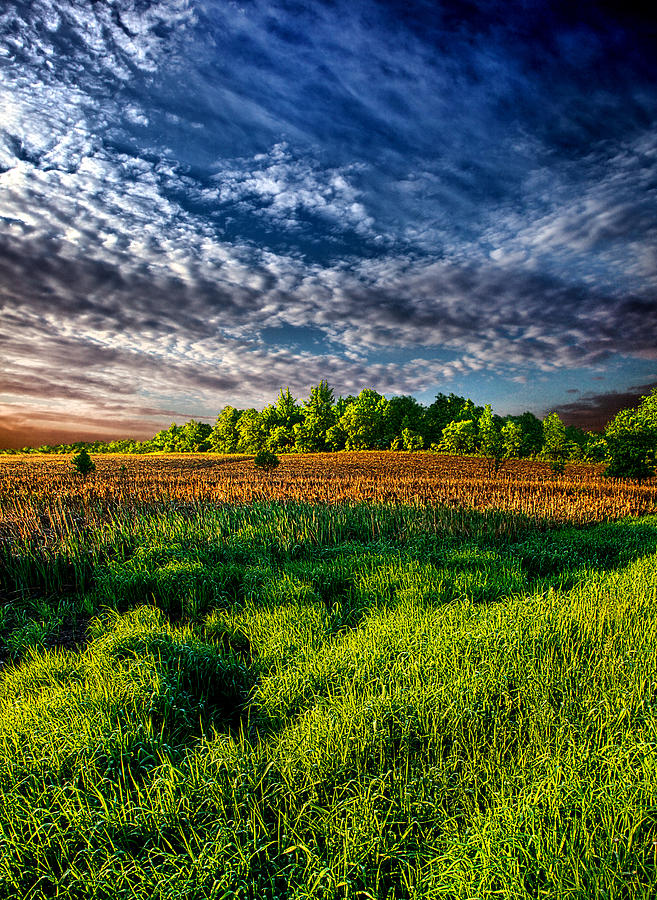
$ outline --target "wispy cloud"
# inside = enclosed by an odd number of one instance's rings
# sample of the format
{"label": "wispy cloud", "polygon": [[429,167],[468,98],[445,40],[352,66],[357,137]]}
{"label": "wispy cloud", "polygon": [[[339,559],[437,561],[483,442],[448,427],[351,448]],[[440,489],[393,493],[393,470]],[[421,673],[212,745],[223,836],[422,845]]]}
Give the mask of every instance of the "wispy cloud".
{"label": "wispy cloud", "polygon": [[[342,392],[368,384],[386,392],[427,390],[489,374],[532,383],[532,377],[623,358],[645,363],[657,356],[657,167],[655,65],[635,24],[602,15],[593,5],[571,15],[540,3],[520,15],[498,4],[482,4],[465,17],[459,5],[383,4],[371,2],[300,5],[250,0],[244,4],[185,0],[115,0],[91,4],[70,0],[7,1],[0,13],[0,298],[3,322],[3,402],[12,415],[46,397],[63,415],[90,417],[113,402],[126,421],[178,408],[209,415],[226,401],[261,404],[284,383],[301,392],[325,376]],[[310,327],[325,338],[324,347],[299,348],[292,335]]]}

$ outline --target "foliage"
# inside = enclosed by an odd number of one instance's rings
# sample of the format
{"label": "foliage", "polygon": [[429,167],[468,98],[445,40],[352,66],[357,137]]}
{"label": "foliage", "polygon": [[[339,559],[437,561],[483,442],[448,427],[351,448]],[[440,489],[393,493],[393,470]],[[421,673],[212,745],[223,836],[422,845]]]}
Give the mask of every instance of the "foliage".
{"label": "foliage", "polygon": [[442,437],[438,448],[443,452],[454,454],[466,454],[475,452],[477,435],[476,426],[473,420],[469,419],[465,420],[455,421],[446,424],[442,431]]}
{"label": "foliage", "polygon": [[478,426],[479,452],[489,460],[491,470],[495,473],[499,471],[504,455],[505,448],[499,426],[493,415],[491,406],[487,403],[479,419]]}
{"label": "foliage", "polygon": [[261,449],[255,454],[254,461],[254,467],[269,472],[276,468],[281,463],[277,455],[268,449]]}
{"label": "foliage", "polygon": [[351,450],[376,449],[383,449],[387,446],[386,439],[386,416],[390,401],[372,389],[363,389],[355,400],[349,404],[340,419],[340,424],[346,436],[346,449]]}
{"label": "foliage", "polygon": [[521,457],[522,437],[522,429],[519,423],[514,421],[508,421],[501,427],[501,437],[504,457],[508,459]]}
{"label": "foliage", "polygon": [[422,450],[424,445],[424,441],[422,435],[415,432],[409,427],[405,427],[402,431],[402,445],[404,450],[411,452],[416,452]]}
{"label": "foliage", "polygon": [[550,462],[552,470],[555,474],[564,474],[565,462],[568,457],[568,447],[565,427],[557,413],[551,413],[543,421],[543,446],[540,457]]}
{"label": "foliage", "polygon": [[608,425],[605,431],[605,437],[610,463],[604,473],[610,477],[632,478],[640,481],[653,476],[657,462],[657,388],[651,394],[643,398],[637,408],[621,410]]}
{"label": "foliage", "polygon": [[25,453],[71,453],[83,449],[96,453],[190,453],[207,452],[252,455],[265,448],[276,454],[332,452],[345,450],[419,450],[426,447],[449,454],[482,454],[493,472],[498,471],[503,460],[537,458],[547,461],[555,473],[564,473],[566,461],[610,462],[609,474],[618,477],[647,478],[654,468],[652,431],[657,430],[654,394],[646,398],[628,419],[622,412],[615,423],[610,423],[604,435],[591,434],[573,426],[565,426],[555,412],[542,422],[530,412],[503,418],[494,414],[489,404],[479,408],[471,399],[439,393],[427,408],[411,396],[396,396],[388,399],[372,389],[364,389],[356,396],[336,397],[325,379],[310,389],[309,397],[300,403],[287,388],[280,390],[278,400],[260,411],[254,408],[243,410],[227,405],[218,414],[214,427],[192,420],[181,426],[174,423],[147,441],[83,442],[23,449]]}
{"label": "foliage", "polygon": [[71,462],[72,467],[75,473],[81,475],[84,479],[96,469],[95,464],[88,453],[86,449],[82,448],[72,457]]}
{"label": "foliage", "polygon": [[230,406],[225,406],[218,416],[214,427],[210,436],[210,441],[211,449],[219,453],[234,453],[238,451],[239,438],[239,434],[237,426],[242,413],[234,407]]}
{"label": "foliage", "polygon": [[253,407],[244,411],[240,416],[236,426],[238,437],[238,452],[246,454],[254,454],[261,450],[265,446],[267,435],[263,418],[260,412]]}
{"label": "foliage", "polygon": [[299,440],[295,443],[300,449],[312,452],[321,452],[333,448],[330,443],[329,434],[337,421],[337,414],[334,408],[334,394],[326,381],[322,381],[316,386],[311,388],[309,398],[304,404],[303,429],[303,444]]}

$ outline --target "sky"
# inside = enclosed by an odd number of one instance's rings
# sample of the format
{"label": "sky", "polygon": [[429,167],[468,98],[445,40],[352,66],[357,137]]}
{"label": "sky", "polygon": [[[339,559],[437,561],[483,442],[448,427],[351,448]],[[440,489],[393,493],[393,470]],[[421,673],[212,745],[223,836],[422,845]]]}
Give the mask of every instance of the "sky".
{"label": "sky", "polygon": [[192,417],[211,423],[224,405],[263,408],[286,385],[301,399],[323,378],[342,396],[369,387],[387,395],[412,394],[427,405],[438,392],[462,394],[501,413],[558,411],[566,421],[594,429],[657,384],[657,14],[647,19],[633,3],[334,0],[4,0],[0,6],[0,447],[85,438],[143,437]]}

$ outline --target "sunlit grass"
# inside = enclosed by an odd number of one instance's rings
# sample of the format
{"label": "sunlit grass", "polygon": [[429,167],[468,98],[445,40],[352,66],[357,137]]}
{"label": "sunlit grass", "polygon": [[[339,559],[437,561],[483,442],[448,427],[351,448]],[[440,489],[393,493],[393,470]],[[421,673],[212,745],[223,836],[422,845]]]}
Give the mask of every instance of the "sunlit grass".
{"label": "sunlit grass", "polygon": [[120,508],[95,529],[76,522],[53,538],[6,542],[2,549],[2,633],[5,661],[0,684],[0,896],[10,898],[377,898],[649,898],[657,893],[657,519],[643,518],[591,526],[550,528],[527,517],[422,506],[267,504],[144,510],[132,516]]}

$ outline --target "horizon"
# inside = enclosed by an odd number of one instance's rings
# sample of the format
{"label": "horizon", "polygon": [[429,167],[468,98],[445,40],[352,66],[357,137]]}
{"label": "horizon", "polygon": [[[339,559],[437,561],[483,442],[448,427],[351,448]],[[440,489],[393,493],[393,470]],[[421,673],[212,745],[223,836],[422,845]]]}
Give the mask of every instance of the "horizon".
{"label": "horizon", "polygon": [[[47,433],[43,435],[43,439],[31,444],[0,446],[0,452],[7,450],[36,449],[42,446],[57,446],[78,444],[109,443],[113,441],[133,441],[138,442],[150,440],[155,435],[151,432],[147,433],[143,432],[140,436],[122,434],[118,435],[112,431],[104,437],[98,435],[86,437],[82,434],[65,431],[61,440],[57,439],[58,432]],[[199,422],[213,426],[221,411],[220,409],[215,416],[203,416],[185,415],[177,421],[171,421],[157,431],[163,431],[173,425],[182,426],[190,422]],[[603,433],[604,428],[591,428],[570,420],[567,414],[559,416],[566,426],[573,425],[583,431]],[[306,398],[300,397],[294,397],[295,401],[301,406]],[[633,394],[627,394],[624,399],[632,401],[631,405],[636,405],[633,401]],[[597,415],[597,411],[592,409],[590,419]],[[472,398],[462,397],[465,402],[469,402]],[[336,396],[334,400],[347,399],[340,396]],[[272,398],[272,403],[266,405],[275,405],[276,398]],[[492,411],[494,415],[500,415],[493,407]],[[619,402],[624,398],[619,394],[617,398]],[[627,406],[619,406],[618,410],[627,408]],[[256,408],[260,413],[265,407]],[[481,409],[485,404],[476,405]],[[283,393],[284,387],[278,390]],[[531,412],[529,409],[521,412]],[[539,420],[546,416],[539,416]],[[424,409],[430,404],[425,404]],[[548,410],[547,415],[552,411]]]}
{"label": "horizon", "polygon": [[557,412],[566,423],[594,431],[657,385],[657,18],[633,4],[523,4],[365,0],[305,3],[288,0],[114,0],[82,7],[74,0],[6,0],[0,20],[0,273],[1,319],[0,446],[11,448],[80,440],[143,439],[181,419],[212,422],[224,405],[261,408],[274,401],[282,384],[301,400],[323,378],[343,397],[368,386],[386,396],[412,394],[426,407],[437,393],[464,395],[502,415]]}

